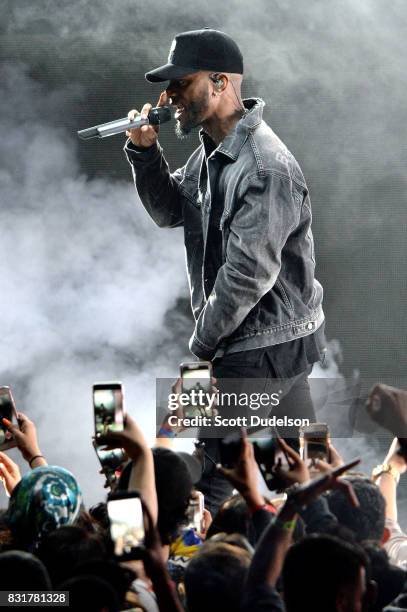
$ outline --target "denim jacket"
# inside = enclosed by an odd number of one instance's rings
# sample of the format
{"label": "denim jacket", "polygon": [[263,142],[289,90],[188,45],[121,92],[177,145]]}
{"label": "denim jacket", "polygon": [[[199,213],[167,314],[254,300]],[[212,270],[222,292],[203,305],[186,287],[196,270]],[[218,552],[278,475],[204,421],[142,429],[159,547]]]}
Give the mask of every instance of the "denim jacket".
{"label": "denim jacket", "polygon": [[[202,144],[197,148],[182,168],[171,174],[159,144],[143,150],[136,148],[127,140],[125,151],[133,170],[136,187],[142,203],[156,224],[162,227],[183,227],[192,309],[196,324],[189,348],[198,358],[209,359],[229,353],[278,344],[313,333],[323,323],[322,288],[314,276],[315,263],[313,238],[311,230],[311,205],[306,182],[297,161],[274,132],[262,119],[264,103],[261,99],[245,99],[246,113],[216,149],[206,158],[202,130],[200,135]],[[206,267],[209,228],[211,217],[212,192],[222,203],[221,213],[215,220],[221,233],[222,262],[213,283],[209,283]]]}

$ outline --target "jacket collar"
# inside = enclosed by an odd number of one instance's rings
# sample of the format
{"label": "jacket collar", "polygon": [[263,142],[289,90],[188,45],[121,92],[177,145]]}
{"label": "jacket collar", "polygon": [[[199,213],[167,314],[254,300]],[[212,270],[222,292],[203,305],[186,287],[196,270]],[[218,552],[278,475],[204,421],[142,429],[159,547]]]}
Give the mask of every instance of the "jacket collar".
{"label": "jacket collar", "polygon": [[[239,120],[233,129],[217,147],[214,153],[220,153],[226,156],[235,162],[239,155],[240,151],[250,132],[260,125],[265,104],[263,100],[259,98],[250,98],[242,101],[247,111],[244,116]],[[199,133],[199,138],[205,147],[205,141],[210,138],[202,128]]]}

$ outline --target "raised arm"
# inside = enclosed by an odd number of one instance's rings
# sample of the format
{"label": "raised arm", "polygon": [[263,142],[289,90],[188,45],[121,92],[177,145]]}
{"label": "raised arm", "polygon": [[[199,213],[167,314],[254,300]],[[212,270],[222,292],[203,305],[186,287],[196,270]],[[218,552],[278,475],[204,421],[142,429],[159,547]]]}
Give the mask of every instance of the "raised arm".
{"label": "raised arm", "polygon": [[42,466],[46,466],[47,462],[41,451],[38,441],[36,426],[26,415],[20,412],[18,415],[18,426],[13,424],[7,419],[3,418],[3,422],[13,435],[17,446],[23,457],[32,469]]}
{"label": "raised arm", "polygon": [[388,534],[388,538],[385,543],[384,546],[392,563],[404,569],[407,569],[407,536],[402,530],[398,522],[397,497],[397,488],[400,477],[406,472],[407,468],[406,458],[399,452],[400,447],[398,439],[395,438],[382,465],[377,467],[373,473],[377,474],[376,481],[378,486],[385,499],[386,503],[385,515],[386,517],[386,527]]}
{"label": "raised arm", "polygon": [[[147,125],[140,128],[127,131],[128,139],[124,148],[128,160],[131,165],[136,188],[145,209],[159,227],[177,227],[183,224],[182,204],[180,186],[184,172],[184,167],[171,174],[158,141],[159,127]],[[136,110],[130,111],[128,115],[131,119],[140,114],[145,119],[153,106],[149,103],[144,105],[140,113]],[[157,106],[163,106],[168,102],[166,93],[162,92]]]}
{"label": "raised arm", "polygon": [[154,462],[152,452],[147,443],[141,430],[133,419],[126,413],[125,420],[125,426],[123,431],[109,431],[106,435],[97,436],[96,440],[99,445],[108,445],[109,448],[123,448],[132,461],[132,469],[129,484],[129,490],[138,490],[148,507],[154,524],[156,524],[158,513],[158,505],[155,485]]}
{"label": "raised arm", "polygon": [[294,528],[297,515],[301,509],[309,504],[325,491],[338,486],[345,491],[351,504],[358,506],[358,501],[349,482],[339,480],[340,476],[353,467],[361,460],[356,460],[333,470],[328,473],[311,481],[296,485],[288,491],[287,500],[280,511],[276,520],[265,531],[256,549],[250,569],[248,581],[248,588],[253,589],[260,585],[265,584],[270,587],[274,587],[281,572],[286,552],[291,542],[292,532]]}

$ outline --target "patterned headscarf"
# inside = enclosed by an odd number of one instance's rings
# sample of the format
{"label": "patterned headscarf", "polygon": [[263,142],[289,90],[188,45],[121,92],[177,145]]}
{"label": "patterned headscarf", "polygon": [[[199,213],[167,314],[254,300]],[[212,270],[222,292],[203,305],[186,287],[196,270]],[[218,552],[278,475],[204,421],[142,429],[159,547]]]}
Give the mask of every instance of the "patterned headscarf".
{"label": "patterned headscarf", "polygon": [[44,466],[36,468],[24,476],[14,489],[11,496],[7,513],[8,524],[14,536],[28,544],[38,543],[44,534],[54,530],[61,526],[73,524],[79,514],[82,504],[82,495],[75,477],[69,471],[57,466]]}

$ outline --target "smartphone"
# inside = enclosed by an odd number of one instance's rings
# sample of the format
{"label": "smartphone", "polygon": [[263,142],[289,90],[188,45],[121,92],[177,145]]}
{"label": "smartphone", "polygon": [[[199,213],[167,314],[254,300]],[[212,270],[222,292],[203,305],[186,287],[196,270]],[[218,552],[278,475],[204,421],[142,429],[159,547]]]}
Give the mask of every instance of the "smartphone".
{"label": "smartphone", "polygon": [[233,468],[238,461],[240,455],[241,449],[241,436],[239,432],[234,432],[229,434],[224,438],[220,440],[219,448],[220,460],[222,466],[228,468]]}
{"label": "smartphone", "polygon": [[[281,449],[275,437],[268,438],[260,438],[252,440],[254,451],[254,455],[260,471],[267,487],[271,491],[283,491],[287,486],[286,481],[279,477],[273,470],[274,466],[279,463],[284,470],[288,471],[290,467],[287,457],[286,452]],[[285,440],[291,447],[295,446],[295,442],[293,439]]]}
{"label": "smartphone", "polygon": [[[271,491],[276,492],[283,491],[287,485],[286,481],[280,477],[274,472],[274,467],[279,463],[284,471],[289,471],[290,467],[287,454],[285,450],[281,449],[278,443],[277,438],[281,437],[277,427],[273,426],[270,429],[270,437],[250,438],[253,445],[255,459],[258,465],[260,472],[267,487]],[[286,443],[296,451],[299,447],[299,443],[297,438],[285,438]],[[251,429],[247,430],[250,434]]]}
{"label": "smartphone", "polygon": [[120,382],[107,382],[103,383],[95,383],[93,386],[93,398],[95,429],[95,435],[107,434],[110,431],[121,431],[124,427],[124,388]]}
{"label": "smartphone", "polygon": [[276,462],[277,446],[275,439],[271,438],[264,438],[262,439],[255,439],[252,441],[255,459],[268,489],[271,490],[276,490],[277,486],[276,476],[273,472],[273,468]]}
{"label": "smartphone", "polygon": [[0,450],[3,451],[15,447],[16,445],[13,435],[8,430],[1,420],[5,418],[12,422],[17,423],[17,412],[11,390],[8,386],[1,386],[0,389]]}
{"label": "smartphone", "polygon": [[110,534],[113,544],[115,557],[120,560],[141,559],[143,555],[145,535],[143,511],[139,494],[135,492],[122,491],[109,494],[107,504],[107,509],[110,525]]}
{"label": "smartphone", "polygon": [[98,446],[95,440],[93,440],[93,446],[109,486],[114,486],[117,482],[120,475],[120,469],[127,459],[127,457],[123,449],[118,449],[106,450]]}
{"label": "smartphone", "polygon": [[201,415],[205,417],[205,411],[207,407],[207,403],[206,394],[212,394],[212,364],[208,361],[180,363],[180,373],[182,384],[182,392],[191,394],[191,405],[183,407],[184,416],[188,418]]}
{"label": "smartphone", "polygon": [[308,463],[312,464],[315,459],[321,459],[326,462],[330,462],[329,443],[329,429],[326,423],[313,423],[309,425],[300,427],[300,454],[302,459]]}
{"label": "smartphone", "polygon": [[194,491],[190,499],[187,511],[188,522],[188,526],[192,527],[197,533],[202,533],[203,526],[204,506],[204,496],[202,492],[198,491]]}

